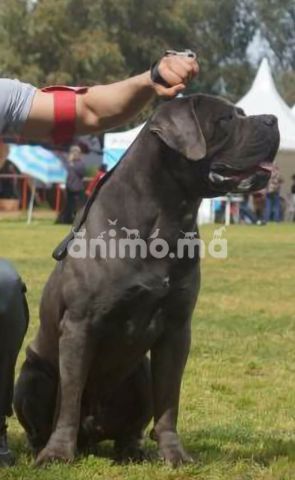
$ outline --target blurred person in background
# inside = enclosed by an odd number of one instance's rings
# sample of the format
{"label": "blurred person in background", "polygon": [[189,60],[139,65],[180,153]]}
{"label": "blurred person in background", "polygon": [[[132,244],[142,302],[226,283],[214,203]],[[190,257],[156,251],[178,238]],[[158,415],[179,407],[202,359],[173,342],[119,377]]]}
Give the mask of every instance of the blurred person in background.
{"label": "blurred person in background", "polygon": [[17,187],[15,179],[11,178],[1,177],[5,175],[13,175],[17,173],[17,169],[12,163],[8,161],[9,153],[9,149],[8,145],[0,141],[0,197],[1,198],[9,199],[18,197]]}
{"label": "blurred person in background", "polygon": [[68,173],[66,183],[66,199],[64,211],[64,218],[63,216],[64,223],[72,224],[75,216],[77,212],[83,205],[86,199],[84,186],[83,179],[85,175],[85,163],[82,157],[83,157],[81,149],[78,145],[73,145],[70,149],[67,161],[67,169]]}
{"label": "blurred person in background", "polygon": [[249,194],[245,194],[243,195],[242,196],[242,200],[240,206],[240,220],[245,223],[255,224],[257,220],[255,213],[254,213],[249,204],[250,196]]}
{"label": "blurred person in background", "polygon": [[293,176],[292,174],[291,180],[292,178],[291,191],[291,195],[292,193],[294,204],[295,202],[295,173]]}
{"label": "blurred person in background", "polygon": [[87,187],[86,192],[85,192],[87,197],[89,197],[95,188],[96,184],[97,185],[107,172],[107,165],[103,163],[102,163],[93,179],[91,179]]}
{"label": "blurred person in background", "polygon": [[256,224],[259,225],[265,225],[266,223],[265,217],[266,199],[266,189],[262,189],[262,190],[255,192],[252,194],[254,210],[256,218]]}
{"label": "blurred person in background", "polygon": [[276,162],[274,162],[271,177],[269,183],[267,187],[265,208],[264,219],[266,223],[272,220],[276,222],[280,222],[281,218],[281,209],[280,194],[281,186],[283,182],[283,178],[282,178],[280,173],[279,168]]}
{"label": "blurred person in background", "polygon": [[290,198],[291,206],[292,216],[291,221],[295,221],[295,174],[293,174],[291,178],[292,180],[290,192]]}
{"label": "blurred person in background", "polygon": [[9,149],[7,145],[0,141],[0,172],[3,167],[4,167],[6,160],[8,156]]}
{"label": "blurred person in background", "polygon": [[1,175],[7,174],[7,166],[6,162],[8,151],[8,149],[6,145],[2,142],[0,142],[0,198],[5,198],[5,192],[7,185],[7,179],[1,178]]}

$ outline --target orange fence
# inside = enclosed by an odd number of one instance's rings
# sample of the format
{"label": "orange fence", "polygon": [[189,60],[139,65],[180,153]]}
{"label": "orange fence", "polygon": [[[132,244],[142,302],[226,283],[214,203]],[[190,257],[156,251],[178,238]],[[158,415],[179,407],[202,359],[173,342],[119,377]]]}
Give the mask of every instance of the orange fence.
{"label": "orange fence", "polygon": [[[22,174],[0,174],[0,181],[6,179],[10,180],[14,180],[18,182],[21,182],[21,186],[20,190],[21,194],[20,204],[22,210],[26,210],[28,202],[30,182],[30,177]],[[56,184],[55,195],[54,208],[57,213],[60,211],[63,199],[63,189],[60,184]],[[92,178],[92,177],[84,177],[84,183],[87,187],[87,185]]]}

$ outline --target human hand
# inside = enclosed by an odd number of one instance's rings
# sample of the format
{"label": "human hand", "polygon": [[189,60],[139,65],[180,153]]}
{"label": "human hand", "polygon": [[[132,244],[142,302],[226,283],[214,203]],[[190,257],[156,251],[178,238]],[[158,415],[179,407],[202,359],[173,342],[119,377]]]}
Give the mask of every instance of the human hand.
{"label": "human hand", "polygon": [[152,69],[152,80],[155,93],[159,96],[171,98],[175,96],[186,88],[187,83],[195,76],[199,73],[199,66],[196,58],[184,55],[165,55]]}

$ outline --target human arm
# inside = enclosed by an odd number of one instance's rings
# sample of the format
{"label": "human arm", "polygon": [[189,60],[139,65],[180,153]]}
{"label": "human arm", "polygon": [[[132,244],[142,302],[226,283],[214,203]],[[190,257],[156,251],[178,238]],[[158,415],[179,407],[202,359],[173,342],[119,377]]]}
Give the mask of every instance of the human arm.
{"label": "human arm", "polygon": [[[149,71],[122,81],[107,85],[99,85],[89,88],[85,93],[76,96],[76,134],[98,133],[118,126],[132,119],[156,95],[171,98],[184,89],[188,81],[198,73],[198,65],[195,59],[175,56],[171,57],[163,57],[159,64],[159,71],[162,77],[170,87],[165,87],[152,81]],[[49,139],[54,123],[54,110],[53,95],[37,90],[34,97],[30,111],[22,131],[22,137],[26,139]]]}

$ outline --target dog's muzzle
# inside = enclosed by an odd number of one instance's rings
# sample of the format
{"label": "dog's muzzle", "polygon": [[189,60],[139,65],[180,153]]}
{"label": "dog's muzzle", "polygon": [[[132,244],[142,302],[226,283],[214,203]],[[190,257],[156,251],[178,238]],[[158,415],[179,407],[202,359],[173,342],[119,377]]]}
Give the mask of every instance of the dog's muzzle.
{"label": "dog's muzzle", "polygon": [[243,170],[237,170],[225,165],[212,166],[209,173],[209,179],[210,187],[217,192],[222,193],[245,193],[258,190],[265,188],[270,178],[272,170],[272,162],[262,162],[254,167]]}

